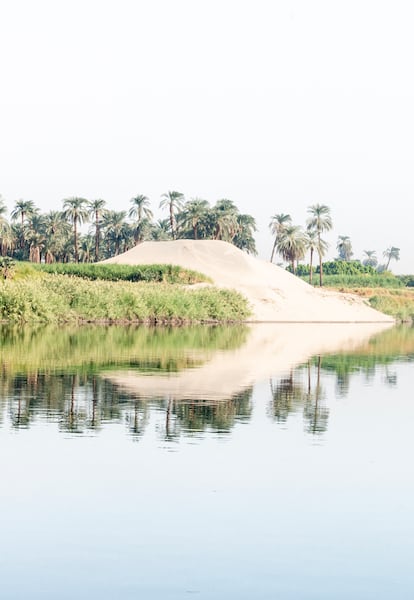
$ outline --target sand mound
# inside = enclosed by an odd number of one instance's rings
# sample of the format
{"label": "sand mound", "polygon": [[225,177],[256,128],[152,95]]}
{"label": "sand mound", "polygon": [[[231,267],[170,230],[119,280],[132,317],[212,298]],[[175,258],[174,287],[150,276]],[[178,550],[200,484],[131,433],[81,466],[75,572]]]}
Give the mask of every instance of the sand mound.
{"label": "sand mound", "polygon": [[103,262],[114,264],[173,264],[198,271],[210,277],[217,286],[236,289],[249,300],[253,313],[252,321],[287,322],[389,322],[393,319],[369,307],[362,299],[349,295],[316,289],[279,267],[268,262],[252,257],[230,244],[222,241],[204,240],[176,240],[178,241],[145,242],[122,254]]}

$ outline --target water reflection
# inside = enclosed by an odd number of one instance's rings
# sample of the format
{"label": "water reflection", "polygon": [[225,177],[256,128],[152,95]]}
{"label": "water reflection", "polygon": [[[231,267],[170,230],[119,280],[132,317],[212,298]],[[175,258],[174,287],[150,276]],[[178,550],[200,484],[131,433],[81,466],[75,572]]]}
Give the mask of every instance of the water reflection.
{"label": "water reflection", "polygon": [[58,330],[51,328],[33,330],[4,328],[1,332],[0,426],[23,430],[38,424],[56,423],[62,432],[72,435],[95,435],[107,424],[121,424],[133,439],[140,440],[153,418],[157,418],[159,436],[166,441],[205,433],[228,434],[237,423],[247,423],[252,415],[252,396],[255,382],[267,379],[270,383],[269,417],[281,426],[286,426],[290,415],[302,415],[305,431],[312,435],[321,435],[328,429],[329,411],[325,402],[324,373],[335,377],[335,390],[339,399],[347,396],[352,375],[363,372],[368,379],[374,373],[376,364],[384,365],[384,380],[387,386],[397,386],[397,375],[391,364],[398,358],[414,360],[414,329],[398,326],[373,335],[373,326],[324,326],[267,325],[247,327],[192,327],[188,328],[96,327]]}

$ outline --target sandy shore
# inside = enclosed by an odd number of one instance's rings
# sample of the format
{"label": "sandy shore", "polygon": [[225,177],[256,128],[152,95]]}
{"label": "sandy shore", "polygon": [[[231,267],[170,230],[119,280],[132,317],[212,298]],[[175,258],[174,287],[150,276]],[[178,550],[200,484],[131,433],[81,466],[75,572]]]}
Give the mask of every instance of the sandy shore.
{"label": "sandy shore", "polygon": [[332,323],[393,322],[392,318],[371,308],[360,298],[351,295],[314,288],[285,270],[268,262],[253,257],[226,242],[209,240],[178,240],[161,242],[144,242],[125,253],[103,262],[115,264],[174,264],[203,273],[211,278],[216,286],[235,289],[247,297],[252,309],[252,321],[261,322],[328,322]]}

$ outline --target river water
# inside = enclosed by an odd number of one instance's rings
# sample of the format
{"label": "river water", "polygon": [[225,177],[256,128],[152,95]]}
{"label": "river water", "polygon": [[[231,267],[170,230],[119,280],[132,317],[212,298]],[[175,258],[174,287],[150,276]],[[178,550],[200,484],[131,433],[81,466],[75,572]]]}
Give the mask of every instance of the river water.
{"label": "river water", "polygon": [[1,329],[0,423],[1,482],[0,495],[0,597],[6,599],[184,599],[192,597],[210,599],[381,600],[413,598],[414,504],[414,407],[413,392],[414,329],[404,327],[289,325],[238,327],[147,328],[85,327],[78,329]]}

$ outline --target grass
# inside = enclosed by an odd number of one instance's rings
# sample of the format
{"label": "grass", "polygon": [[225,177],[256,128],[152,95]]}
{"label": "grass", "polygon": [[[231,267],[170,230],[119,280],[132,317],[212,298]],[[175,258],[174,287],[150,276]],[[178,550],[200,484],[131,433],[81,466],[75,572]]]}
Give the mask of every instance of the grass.
{"label": "grass", "polygon": [[42,273],[39,277],[28,276],[5,281],[0,284],[0,320],[21,323],[115,322],[148,322],[152,323],[167,322],[174,323],[197,322],[233,322],[245,320],[250,314],[247,301],[242,295],[235,291],[209,287],[193,289],[166,283],[135,283],[128,281],[93,281],[71,276]]}
{"label": "grass", "polygon": [[[362,274],[360,275],[324,275],[323,280],[324,287],[340,288],[344,287],[349,288],[385,288],[396,289],[405,287],[404,281],[393,275],[371,274]],[[313,281],[314,286],[319,286],[319,275],[314,274]],[[309,282],[309,277],[301,277],[304,281]]]}
{"label": "grass", "polygon": [[356,294],[366,299],[372,308],[394,317],[401,322],[410,322],[414,321],[414,289],[405,287],[395,289],[380,287],[347,287],[339,287],[340,292]]}
{"label": "grass", "polygon": [[147,265],[120,265],[116,264],[64,263],[43,264],[23,263],[18,263],[16,271],[16,276],[29,275],[38,272],[52,274],[69,275],[78,277],[89,280],[120,281],[129,281],[136,282],[140,281],[151,282],[159,282],[175,284],[191,284],[203,282],[212,282],[211,279],[200,273],[174,265],[157,264]]}

